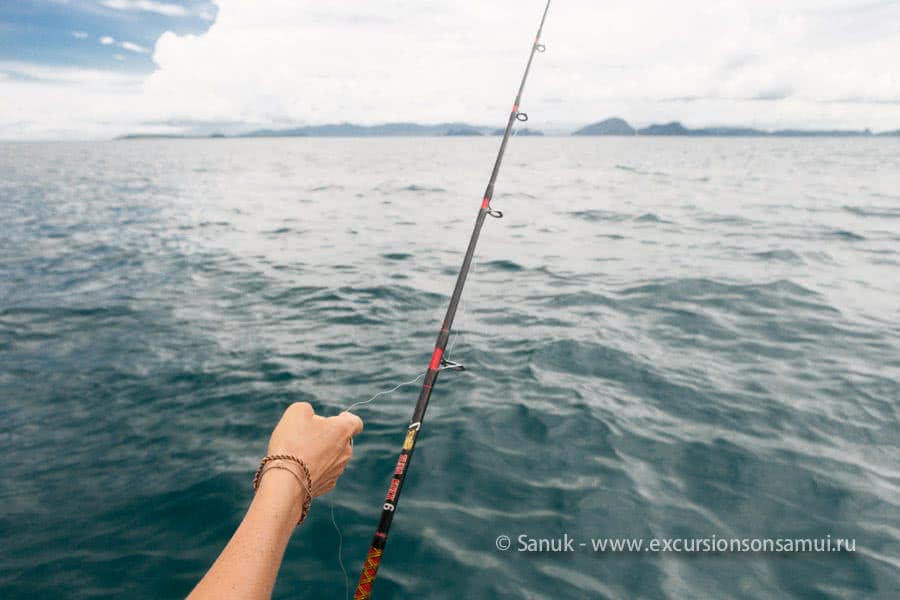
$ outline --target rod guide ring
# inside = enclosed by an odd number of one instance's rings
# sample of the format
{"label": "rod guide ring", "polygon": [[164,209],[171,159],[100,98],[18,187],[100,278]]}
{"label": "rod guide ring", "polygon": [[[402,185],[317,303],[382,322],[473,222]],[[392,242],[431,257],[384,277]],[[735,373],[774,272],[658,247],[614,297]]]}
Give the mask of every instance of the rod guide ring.
{"label": "rod guide ring", "polygon": [[440,362],[441,370],[466,371],[466,367],[463,365],[454,361],[444,358],[442,358]]}

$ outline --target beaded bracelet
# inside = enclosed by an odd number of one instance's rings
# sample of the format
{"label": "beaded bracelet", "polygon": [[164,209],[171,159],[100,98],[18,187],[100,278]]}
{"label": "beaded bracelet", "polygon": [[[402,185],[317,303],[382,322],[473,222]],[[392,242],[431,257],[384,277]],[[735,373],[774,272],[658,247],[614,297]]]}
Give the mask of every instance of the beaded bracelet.
{"label": "beaded bracelet", "polygon": [[[258,490],[263,474],[270,469],[282,469],[291,472],[297,480],[307,491],[307,496],[303,504],[301,514],[298,525],[304,521],[311,505],[312,497],[312,482],[309,470],[304,461],[296,457],[289,455],[270,455],[263,458],[256,472],[253,482],[254,491]],[[271,465],[267,468],[265,466],[272,462],[281,460],[288,461],[299,465],[305,475],[306,480],[305,484],[294,471],[283,466]]]}

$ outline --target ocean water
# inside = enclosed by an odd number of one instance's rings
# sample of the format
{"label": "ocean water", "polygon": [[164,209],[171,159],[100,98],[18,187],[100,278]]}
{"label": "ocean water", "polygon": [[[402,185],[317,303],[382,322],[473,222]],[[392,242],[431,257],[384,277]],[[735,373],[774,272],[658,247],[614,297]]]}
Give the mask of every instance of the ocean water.
{"label": "ocean water", "polygon": [[[621,139],[513,138],[493,202],[506,218],[487,221],[458,320],[451,355],[469,370],[443,374],[432,399],[374,592],[379,598],[896,598],[900,592],[900,149],[897,140]],[[0,596],[7,598],[173,598],[185,595],[217,556],[251,500],[251,476],[281,411],[292,401],[308,401],[326,415],[418,375],[425,369],[499,139],[300,139],[0,144]],[[359,408],[367,428],[357,441],[354,458],[332,496],[352,589],[364,558],[418,391],[413,385]],[[790,554],[570,553],[522,553],[514,550],[521,533],[532,537],[727,538],[852,538],[856,552]],[[328,497],[314,502],[310,518],[291,540],[276,588],[275,597],[345,598]],[[494,547],[499,535],[512,536],[512,551]]]}

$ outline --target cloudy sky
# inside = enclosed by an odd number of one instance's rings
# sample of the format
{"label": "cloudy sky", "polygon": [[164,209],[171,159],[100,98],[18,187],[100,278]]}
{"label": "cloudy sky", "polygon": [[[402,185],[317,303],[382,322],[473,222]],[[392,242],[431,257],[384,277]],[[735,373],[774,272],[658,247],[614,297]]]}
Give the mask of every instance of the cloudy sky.
{"label": "cloudy sky", "polygon": [[[261,127],[352,121],[369,124],[395,121],[497,123],[504,122],[545,0],[210,0],[17,0],[0,3],[0,139],[103,139],[127,132],[237,131]],[[549,51],[539,56],[523,104],[536,128],[563,130],[617,115],[637,125],[674,120],[693,126],[741,124],[762,127],[900,129],[900,0],[554,0],[543,35]]]}

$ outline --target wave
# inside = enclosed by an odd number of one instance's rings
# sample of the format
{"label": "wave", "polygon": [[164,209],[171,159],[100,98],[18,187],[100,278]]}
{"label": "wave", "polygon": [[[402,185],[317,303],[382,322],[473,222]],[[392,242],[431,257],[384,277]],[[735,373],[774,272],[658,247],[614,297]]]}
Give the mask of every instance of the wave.
{"label": "wave", "polygon": [[752,256],[767,261],[778,261],[792,263],[803,264],[804,262],[800,255],[790,250],[784,249],[779,249],[775,250],[771,250],[753,253]]}
{"label": "wave", "polygon": [[836,230],[828,231],[827,236],[830,237],[847,241],[864,241],[867,239],[865,237],[859,234],[847,230],[841,229]]}
{"label": "wave", "polygon": [[645,213],[634,219],[636,222],[647,223],[651,223],[672,224],[672,222],[664,219],[653,213]]}
{"label": "wave", "polygon": [[900,208],[889,207],[885,206],[854,206],[844,205],[842,209],[855,215],[866,217],[889,218],[900,218]]}
{"label": "wave", "polygon": [[627,214],[599,209],[588,209],[590,210],[573,211],[566,214],[582,220],[593,222],[599,222],[603,221],[614,222],[621,222],[626,220],[630,217]]}
{"label": "wave", "polygon": [[480,269],[483,268],[487,270],[510,272],[524,271],[525,267],[511,260],[493,260],[491,261],[480,262],[476,267]]}

